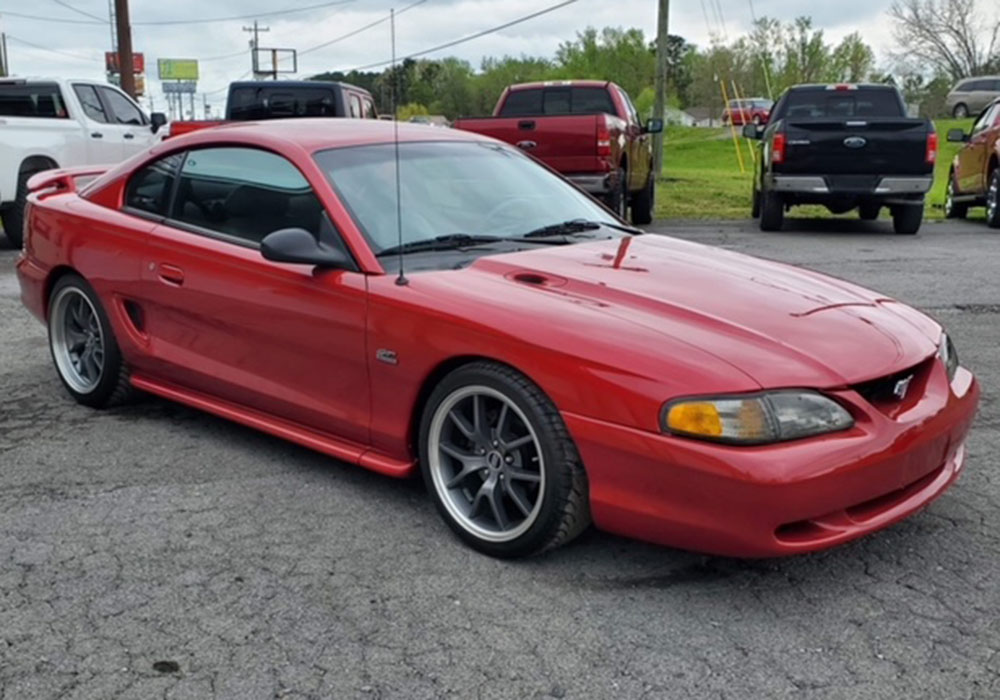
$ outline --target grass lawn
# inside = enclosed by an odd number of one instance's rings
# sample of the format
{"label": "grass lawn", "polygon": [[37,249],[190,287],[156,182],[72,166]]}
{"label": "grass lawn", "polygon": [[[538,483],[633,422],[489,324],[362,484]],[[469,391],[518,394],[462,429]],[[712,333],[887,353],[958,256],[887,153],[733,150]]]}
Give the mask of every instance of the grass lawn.
{"label": "grass lawn", "polygon": [[[749,218],[753,167],[752,152],[748,145],[754,143],[738,137],[745,170],[742,174],[730,129],[671,126],[667,129],[665,141],[664,174],[657,184],[656,213],[658,218],[698,219],[703,218]],[[962,144],[946,142],[947,131],[952,128],[971,128],[972,119],[962,120],[939,120],[934,123],[940,138],[934,187],[929,195],[925,215],[927,219],[942,219],[946,177],[952,160]],[[793,208],[793,215],[833,217],[824,207],[812,206]],[[983,218],[981,210],[973,209],[969,218]],[[856,211],[841,216],[856,219]],[[887,209],[881,215],[887,217]]]}

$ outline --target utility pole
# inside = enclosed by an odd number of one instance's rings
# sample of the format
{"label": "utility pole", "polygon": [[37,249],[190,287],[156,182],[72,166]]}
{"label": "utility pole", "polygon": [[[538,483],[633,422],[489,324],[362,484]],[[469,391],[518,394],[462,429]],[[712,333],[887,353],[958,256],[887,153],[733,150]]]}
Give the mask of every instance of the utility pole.
{"label": "utility pole", "polygon": [[243,26],[243,32],[249,32],[253,35],[250,41],[251,53],[251,66],[254,79],[258,79],[257,50],[259,46],[259,32],[266,32],[270,31],[270,27],[259,27],[257,19],[255,20],[252,27]]}
{"label": "utility pole", "polygon": [[130,24],[129,15],[128,0],[115,0],[115,8],[120,78],[120,86],[130,97],[135,98],[135,89],[134,70]]}
{"label": "utility pole", "polygon": [[[665,120],[666,76],[666,65],[668,45],[668,28],[669,0],[659,0],[656,57],[654,118]],[[664,135],[663,132],[654,135],[654,172],[657,177],[662,176],[663,159]]]}

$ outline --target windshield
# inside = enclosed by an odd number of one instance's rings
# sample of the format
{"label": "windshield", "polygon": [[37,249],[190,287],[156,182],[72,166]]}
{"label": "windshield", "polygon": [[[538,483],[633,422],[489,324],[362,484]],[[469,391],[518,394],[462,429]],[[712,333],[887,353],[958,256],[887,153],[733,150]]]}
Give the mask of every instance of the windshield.
{"label": "windshield", "polygon": [[[399,144],[403,245],[453,234],[516,237],[546,225],[577,219],[615,223],[613,216],[582,192],[513,149],[500,144],[477,142],[411,142]],[[315,158],[376,253],[399,245],[395,187],[394,147],[393,143],[331,149],[315,154]]]}

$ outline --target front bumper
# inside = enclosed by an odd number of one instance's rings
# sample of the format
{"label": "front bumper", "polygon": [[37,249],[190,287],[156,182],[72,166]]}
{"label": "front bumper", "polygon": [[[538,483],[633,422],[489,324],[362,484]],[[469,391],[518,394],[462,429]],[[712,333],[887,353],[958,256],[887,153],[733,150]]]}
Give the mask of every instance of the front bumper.
{"label": "front bumper", "polygon": [[780,556],[827,548],[884,528],[914,513],[945,491],[961,472],[966,454],[964,442],[978,406],[979,386],[971,373],[961,367],[949,386],[942,363],[934,362],[920,394],[895,417],[874,408],[851,389],[832,393],[855,413],[856,426],[846,432],[762,447],[736,447],[651,433],[572,414],[563,414],[588,472],[592,516],[600,529],[664,545],[722,555],[749,557]]}
{"label": "front bumper", "polygon": [[790,194],[817,195],[847,195],[887,197],[920,195],[925,194],[932,188],[933,176],[840,176],[806,175],[771,175],[767,186],[773,191]]}

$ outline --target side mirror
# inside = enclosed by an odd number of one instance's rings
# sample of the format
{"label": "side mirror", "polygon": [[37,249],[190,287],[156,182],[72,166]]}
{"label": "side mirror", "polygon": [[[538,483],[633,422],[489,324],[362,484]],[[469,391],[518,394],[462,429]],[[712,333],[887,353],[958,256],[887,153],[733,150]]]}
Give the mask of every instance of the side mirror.
{"label": "side mirror", "polygon": [[346,255],[340,250],[320,242],[307,230],[300,228],[288,228],[275,231],[265,236],[261,243],[261,254],[265,259],[275,262],[307,264],[325,268],[342,269],[350,268],[351,264]]}
{"label": "side mirror", "polygon": [[150,114],[150,122],[151,130],[154,134],[158,132],[160,128],[166,125],[168,120],[165,114],[161,112],[154,112]]}
{"label": "side mirror", "polygon": [[755,124],[751,123],[749,124],[744,124],[742,128],[742,133],[743,137],[756,140],[761,138],[761,128]]}
{"label": "side mirror", "polygon": [[644,132],[654,134],[663,132],[664,126],[663,119],[649,119],[646,123],[643,129]]}
{"label": "side mirror", "polygon": [[963,129],[959,129],[950,129],[947,134],[947,141],[952,142],[965,142],[969,140],[969,136]]}

